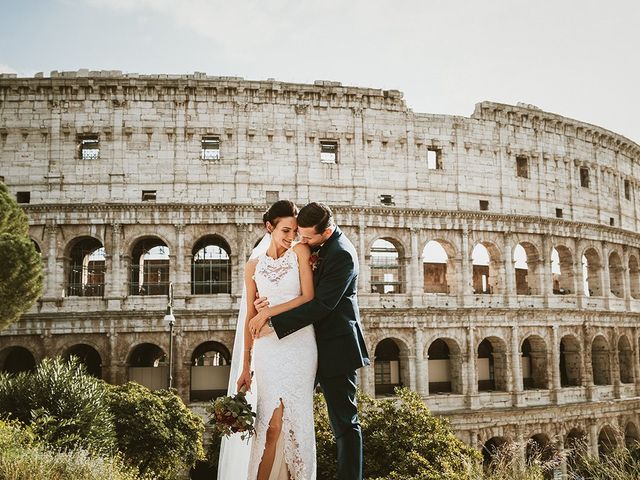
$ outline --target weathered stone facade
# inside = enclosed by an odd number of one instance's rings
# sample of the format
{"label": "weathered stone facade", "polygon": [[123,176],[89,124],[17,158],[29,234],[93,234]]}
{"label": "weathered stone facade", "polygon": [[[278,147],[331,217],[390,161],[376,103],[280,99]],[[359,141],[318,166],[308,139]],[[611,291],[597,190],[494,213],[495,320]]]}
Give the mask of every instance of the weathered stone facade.
{"label": "weathered stone facade", "polygon": [[[461,438],[477,446],[529,438],[561,448],[583,435],[593,450],[637,437],[640,418],[640,252],[639,219],[640,145],[605,129],[524,106],[480,102],[470,117],[413,113],[397,91],[347,87],[329,81],[306,85],[207,76],[203,74],[149,76],[79,71],[26,79],[0,74],[0,176],[23,203],[46,269],[46,291],[40,303],[17,324],[0,335],[0,369],[30,353],[36,361],[83,343],[99,354],[100,374],[110,382],[126,382],[136,364],[132,359],[137,345],[150,344],[160,349],[153,365],[163,365],[162,352],[169,352],[168,328],[163,320],[167,279],[174,284],[176,322],[174,349],[176,387],[187,402],[193,395],[192,370],[199,345],[212,341],[226,357],[231,352],[244,262],[263,231],[259,221],[267,204],[278,198],[325,201],[333,207],[339,224],[360,251],[360,305],[368,347],[378,366],[362,370],[361,386],[372,394],[401,383],[419,392],[433,411],[448,416]],[[427,242],[437,242],[445,260],[431,260]],[[514,253],[520,247],[526,254],[526,267],[516,267]],[[203,294],[195,285],[202,270],[201,284],[219,293]],[[91,251],[104,246],[104,254],[89,258],[80,245]],[[489,261],[478,260],[476,245],[482,245]],[[206,255],[203,244],[215,249],[216,257]]]}

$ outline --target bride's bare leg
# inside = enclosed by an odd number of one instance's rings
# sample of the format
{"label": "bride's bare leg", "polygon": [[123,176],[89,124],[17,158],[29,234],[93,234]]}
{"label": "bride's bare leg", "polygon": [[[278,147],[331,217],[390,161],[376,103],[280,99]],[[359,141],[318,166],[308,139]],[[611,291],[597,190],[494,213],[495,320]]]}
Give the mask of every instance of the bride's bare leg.
{"label": "bride's bare leg", "polygon": [[268,480],[272,470],[275,456],[277,443],[282,429],[282,421],[284,406],[280,401],[280,405],[275,409],[270,421],[266,435],[266,442],[261,462],[258,471],[257,480]]}

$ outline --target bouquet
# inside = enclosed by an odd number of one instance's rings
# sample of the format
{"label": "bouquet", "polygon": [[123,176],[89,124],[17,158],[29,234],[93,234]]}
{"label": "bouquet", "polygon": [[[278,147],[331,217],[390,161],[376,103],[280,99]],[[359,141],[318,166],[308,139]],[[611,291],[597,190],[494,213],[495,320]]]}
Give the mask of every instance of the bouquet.
{"label": "bouquet", "polygon": [[212,401],[207,408],[207,412],[212,416],[208,423],[213,426],[214,432],[221,436],[228,436],[238,432],[242,432],[241,440],[249,439],[255,432],[254,423],[256,415],[252,410],[251,406],[246,399],[246,389],[243,387],[236,395],[220,397]]}

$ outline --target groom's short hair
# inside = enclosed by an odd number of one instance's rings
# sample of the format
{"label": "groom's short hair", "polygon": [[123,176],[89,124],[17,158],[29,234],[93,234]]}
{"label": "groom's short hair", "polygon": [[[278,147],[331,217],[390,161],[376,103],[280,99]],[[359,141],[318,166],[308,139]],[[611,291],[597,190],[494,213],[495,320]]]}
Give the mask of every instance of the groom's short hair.
{"label": "groom's short hair", "polygon": [[298,226],[306,228],[314,227],[316,233],[321,233],[334,224],[333,215],[331,209],[325,204],[318,202],[312,202],[300,209],[297,218]]}

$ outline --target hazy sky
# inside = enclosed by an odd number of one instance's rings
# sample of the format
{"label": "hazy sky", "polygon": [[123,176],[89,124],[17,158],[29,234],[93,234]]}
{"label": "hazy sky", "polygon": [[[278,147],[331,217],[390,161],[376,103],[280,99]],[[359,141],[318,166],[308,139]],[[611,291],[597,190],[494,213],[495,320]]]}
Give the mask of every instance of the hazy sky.
{"label": "hazy sky", "polygon": [[318,79],[339,81],[346,85],[402,90],[409,107],[418,112],[470,115],[476,102],[488,100],[510,103],[523,102],[534,104],[545,110],[599,125],[640,142],[640,2],[636,0],[572,1],[469,0],[465,1],[283,0],[0,0],[0,71],[32,76],[36,71],[98,69],[143,73],[191,73],[195,71],[259,80],[272,77],[282,81],[309,82]]}

